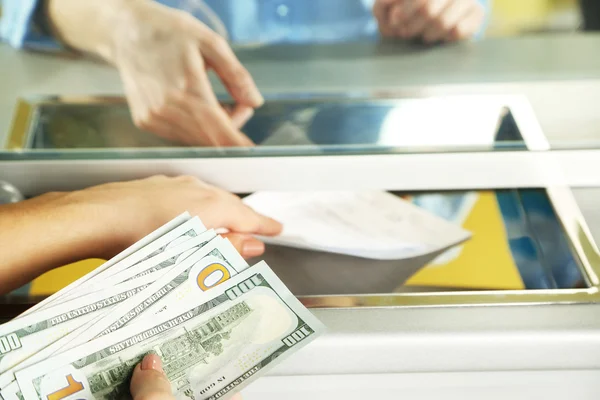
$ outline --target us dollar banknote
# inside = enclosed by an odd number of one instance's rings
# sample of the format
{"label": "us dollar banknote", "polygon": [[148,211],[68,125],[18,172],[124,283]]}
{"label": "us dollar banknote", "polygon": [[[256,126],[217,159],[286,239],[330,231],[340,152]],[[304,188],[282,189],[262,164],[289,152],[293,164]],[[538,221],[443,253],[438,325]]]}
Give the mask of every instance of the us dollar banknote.
{"label": "us dollar banknote", "polygon": [[[153,283],[135,297],[124,303],[111,313],[106,315],[91,328],[83,332],[74,332],[71,338],[64,338],[68,344],[61,351],[115,331],[122,328],[143,316],[150,316],[158,310],[162,304],[181,301],[181,288],[189,287],[190,273],[203,278],[193,283],[198,289],[195,293],[201,293],[215,286],[228,278],[246,269],[248,265],[229,241],[218,236],[206,246],[198,250],[181,263]],[[229,275],[223,275],[222,270],[228,271]],[[214,280],[209,278],[216,276]]]}
{"label": "us dollar banknote", "polygon": [[113,400],[130,398],[128,383],[134,367],[147,353],[157,353],[163,359],[163,368],[172,385],[172,389],[177,399],[220,399],[240,390],[276,364],[312,341],[324,331],[324,327],[287,289],[265,263],[261,262],[196,298],[192,304],[182,304],[159,314],[155,318],[136,323],[55,356],[16,373],[22,396],[26,400],[48,399],[52,400],[73,399],[100,399]]}
{"label": "us dollar banknote", "polygon": [[217,269],[212,265],[227,265],[231,271],[236,273],[247,268],[248,264],[239,254],[229,241],[220,237],[216,237],[179,264],[141,291],[135,296],[125,301],[97,318],[93,322],[79,328],[42,349],[14,368],[6,372],[5,376],[0,375],[0,379],[7,382],[1,386],[2,390],[13,380],[15,370],[25,368],[49,357],[56,353],[65,351],[73,347],[122,328],[139,318],[149,313],[149,309],[156,303],[162,299],[170,299],[168,301],[176,301],[174,294],[179,286],[186,282],[190,272],[195,265],[205,257],[212,261],[205,266],[206,273]]}
{"label": "us dollar banknote", "polygon": [[[55,305],[60,302],[61,297],[110,268],[116,264],[129,258],[130,262],[136,263],[134,254],[148,247],[153,252],[158,250],[151,247],[154,242],[167,235],[178,227],[192,219],[191,215],[187,212],[185,212],[149,234],[100,266],[84,276],[76,280],[49,297],[30,308],[17,317],[20,317],[35,312],[43,308]],[[200,224],[194,223],[199,230],[203,231],[206,230],[199,220]]]}
{"label": "us dollar banknote", "polygon": [[[242,266],[241,262],[234,265],[229,262],[213,255],[203,256],[199,253],[190,257],[189,263],[178,269],[181,271],[177,276],[172,278],[168,277],[160,279],[164,282],[163,288],[167,285],[173,285],[174,280],[181,282],[169,295],[163,297],[145,309],[144,315],[140,320],[147,318],[154,318],[155,314],[164,311],[182,304],[187,304],[200,294],[209,290],[233,277],[246,268],[247,264]],[[103,334],[110,333],[106,330]]]}
{"label": "us dollar banknote", "polygon": [[100,282],[107,281],[112,277],[153,258],[188,241],[200,235],[207,230],[198,218],[194,217],[155,241],[146,246],[142,249],[110,267],[99,274],[94,276],[94,279],[89,279],[70,291],[69,297],[63,296],[57,300],[72,298],[82,294],[89,290],[93,290],[93,286],[97,285]]}
{"label": "us dollar banknote", "polygon": [[[148,258],[125,270],[103,279],[97,279],[95,285],[89,287],[84,291],[97,290],[127,281],[136,279],[145,275],[161,271],[165,274],[171,268],[184,260],[196,251],[206,245],[212,240],[216,238],[216,234],[214,230],[208,230],[180,244]],[[84,290],[75,290],[63,297],[68,300],[81,296]]]}
{"label": "us dollar banknote", "polygon": [[[214,230],[206,235],[203,233],[171,249],[155,255],[124,271],[123,277],[130,277],[121,283],[111,282],[111,277],[97,282],[99,291],[93,291],[89,295],[77,297],[61,303],[55,307],[43,309],[37,312],[15,320],[6,325],[0,326],[0,331],[23,319],[22,323],[34,323],[41,327],[49,318],[58,313],[70,313],[77,316],[51,330],[39,331],[38,336],[28,341],[16,352],[10,357],[10,362],[0,359],[0,389],[4,389],[14,378],[14,370],[38,361],[52,354],[55,350],[60,348],[71,339],[73,334],[81,332],[80,328],[88,333],[108,311],[116,313],[124,308],[113,307],[109,310],[96,307],[85,314],[77,310],[81,309],[88,310],[87,303],[107,302],[120,287],[140,287],[136,293],[129,292],[129,298],[120,297],[119,305],[133,304],[129,300],[133,300],[133,295],[141,293],[164,275],[164,270],[173,267],[176,263],[209,243],[210,238],[215,238]],[[91,325],[85,325],[90,321],[95,323]]]}
{"label": "us dollar banknote", "polygon": [[100,315],[140,293],[156,280],[156,276],[148,275],[140,279],[124,283],[105,290],[85,296],[70,302],[63,303],[55,307],[51,307],[14,320],[0,326],[0,368],[2,372],[0,376],[0,387],[4,387],[15,378],[8,371],[38,352]]}

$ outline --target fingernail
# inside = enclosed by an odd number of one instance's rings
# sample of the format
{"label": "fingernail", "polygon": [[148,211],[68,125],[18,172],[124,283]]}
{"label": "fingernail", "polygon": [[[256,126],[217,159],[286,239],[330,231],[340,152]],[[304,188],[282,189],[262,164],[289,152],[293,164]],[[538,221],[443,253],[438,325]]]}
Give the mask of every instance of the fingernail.
{"label": "fingernail", "polygon": [[254,107],[261,106],[264,102],[264,98],[260,92],[253,83],[244,83],[246,84],[240,85],[239,90],[243,97],[248,102],[252,104],[249,104]]}
{"label": "fingernail", "polygon": [[258,107],[263,105],[265,101],[264,98],[260,92],[256,90],[251,90],[249,94],[250,96],[251,101]]}
{"label": "fingernail", "polygon": [[154,370],[158,371],[162,373],[163,371],[161,358],[156,354],[152,353],[147,355],[143,358],[141,365],[141,369],[144,370]]}
{"label": "fingernail", "polygon": [[243,243],[242,248],[242,256],[246,258],[256,257],[264,253],[265,246],[262,242],[253,240]]}

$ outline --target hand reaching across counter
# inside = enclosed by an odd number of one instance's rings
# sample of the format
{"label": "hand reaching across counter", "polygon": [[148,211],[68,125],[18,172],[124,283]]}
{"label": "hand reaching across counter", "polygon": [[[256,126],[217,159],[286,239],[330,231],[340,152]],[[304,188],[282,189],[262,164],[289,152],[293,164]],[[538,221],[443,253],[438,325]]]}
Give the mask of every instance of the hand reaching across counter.
{"label": "hand reaching across counter", "polygon": [[441,41],[447,42],[467,39],[473,37],[483,26],[485,19],[485,9],[481,0],[376,0],[373,11],[379,23],[379,28],[382,35],[388,37],[398,37],[403,39],[420,38],[429,43]]}
{"label": "hand reaching across counter", "polygon": [[[226,40],[188,13],[165,6],[150,0],[108,0],[100,2],[89,2],[77,0],[48,0],[48,17],[57,37],[73,48],[100,56],[115,66],[119,71],[134,122],[141,129],[152,132],[164,138],[189,145],[210,146],[252,146],[253,142],[239,130],[252,115],[255,108],[261,106],[264,101],[251,76],[238,60]],[[214,70],[237,104],[233,109],[223,109],[214,94],[207,72],[208,68]]]}
{"label": "hand reaching across counter", "polygon": [[253,238],[251,234],[272,236],[280,233],[282,227],[277,221],[259,214],[243,203],[239,197],[224,190],[203,182],[192,176],[169,177],[160,175],[149,178],[126,182],[110,183],[75,192],[70,195],[71,202],[84,204],[110,220],[119,221],[111,237],[116,239],[119,250],[134,243],[159,226],[185,211],[198,216],[208,229],[226,228],[230,233],[221,236],[227,237],[244,257],[249,258],[261,255],[263,251],[262,243]]}
{"label": "hand reaching across counter", "polygon": [[0,294],[19,287],[51,269],[82,260],[93,258],[109,259],[174,217],[186,211],[201,218],[207,228],[225,228],[230,232],[223,236],[229,239],[244,258],[260,256],[264,251],[264,244],[251,235],[275,236],[282,230],[281,223],[257,213],[246,205],[235,195],[188,176],[176,177],[156,176],[150,178],[127,182],[111,183],[72,192],[54,192],[17,203],[0,206],[0,257],[3,261],[0,267]]}

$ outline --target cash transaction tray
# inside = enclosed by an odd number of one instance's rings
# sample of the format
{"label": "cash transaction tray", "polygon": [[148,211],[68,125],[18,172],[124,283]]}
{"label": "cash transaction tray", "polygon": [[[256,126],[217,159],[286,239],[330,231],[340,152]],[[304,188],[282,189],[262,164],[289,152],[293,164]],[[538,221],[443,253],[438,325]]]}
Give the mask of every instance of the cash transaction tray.
{"label": "cash transaction tray", "polygon": [[[341,255],[273,246],[268,246],[263,257],[291,290],[307,306],[317,308],[460,306],[470,305],[574,303],[600,302],[600,255],[569,188],[563,187],[542,188],[397,194],[414,201],[420,196],[437,196],[441,199],[456,197],[486,197],[488,207],[495,207],[498,228],[493,239],[474,231],[474,237],[458,248],[458,253],[470,251],[471,269],[460,269],[463,279],[454,279],[451,272],[435,273],[445,267],[434,262],[439,254],[401,261],[376,261]],[[72,154],[90,151],[90,158],[94,158],[94,150],[120,149],[121,154],[133,149],[151,150],[146,155],[161,157],[161,152],[178,146],[138,130],[131,121],[124,98],[91,97],[85,98],[48,97],[39,99],[20,99],[5,148],[18,152],[30,151],[68,161]],[[300,99],[268,100],[244,129],[255,142],[275,151],[293,148],[304,154],[335,152],[362,153],[384,152],[399,144],[385,134],[385,121],[381,114],[389,111],[390,99],[365,102],[350,98],[332,105],[330,100]],[[511,107],[498,107],[492,143],[475,143],[477,148],[490,150],[507,148],[527,151],[530,147],[521,136],[519,118]],[[504,257],[516,273],[508,284],[472,278],[486,275],[495,264],[484,244],[500,245],[499,235],[504,235]],[[282,124],[292,122],[301,134],[292,137],[295,143],[282,143],[278,134]],[[358,121],[356,134],[351,142],[339,135]],[[473,219],[485,225],[485,213]],[[5,303],[23,301],[7,295]],[[445,117],[460,118],[452,109]],[[513,237],[517,224],[522,235]],[[320,138],[313,131],[328,131]],[[374,135],[372,126],[379,127]]]}

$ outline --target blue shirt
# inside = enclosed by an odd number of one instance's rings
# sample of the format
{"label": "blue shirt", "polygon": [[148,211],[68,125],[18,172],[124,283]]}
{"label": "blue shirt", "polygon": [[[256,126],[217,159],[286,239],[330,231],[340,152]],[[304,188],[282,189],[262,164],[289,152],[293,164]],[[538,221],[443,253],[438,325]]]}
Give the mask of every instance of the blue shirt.
{"label": "blue shirt", "polygon": [[[378,35],[377,24],[371,12],[373,0],[159,0],[165,5],[182,9],[191,13],[215,30],[222,26],[233,44],[320,43],[375,39]],[[50,35],[41,5],[42,0],[0,0],[2,7],[2,16],[0,20],[0,38],[15,47],[45,50],[60,49],[60,44]],[[488,10],[490,0],[479,0]]]}

